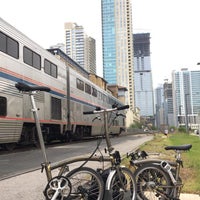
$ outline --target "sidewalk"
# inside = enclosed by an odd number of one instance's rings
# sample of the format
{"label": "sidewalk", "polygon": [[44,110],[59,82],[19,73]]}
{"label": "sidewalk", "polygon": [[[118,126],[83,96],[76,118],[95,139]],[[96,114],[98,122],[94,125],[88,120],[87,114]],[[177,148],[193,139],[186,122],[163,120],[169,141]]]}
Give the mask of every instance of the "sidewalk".
{"label": "sidewalk", "polygon": [[200,195],[192,194],[181,194],[180,199],[183,200],[200,200]]}
{"label": "sidewalk", "polygon": [[[0,181],[0,189],[1,199],[6,200],[44,200],[43,192],[45,184],[47,183],[45,173],[41,173],[41,172],[42,171],[39,170],[32,172],[15,177],[8,179]],[[189,194],[181,194],[181,200],[200,200],[200,196],[199,195]]]}

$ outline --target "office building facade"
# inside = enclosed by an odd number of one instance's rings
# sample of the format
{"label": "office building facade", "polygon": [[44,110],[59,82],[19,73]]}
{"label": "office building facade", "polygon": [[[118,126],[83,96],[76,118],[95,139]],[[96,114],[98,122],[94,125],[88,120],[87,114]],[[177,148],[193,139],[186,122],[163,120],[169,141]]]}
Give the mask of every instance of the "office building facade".
{"label": "office building facade", "polygon": [[168,127],[175,126],[174,117],[173,100],[173,96],[172,83],[168,83],[168,79],[164,84],[163,86],[164,92],[164,105],[163,103],[164,109],[164,124],[168,126]]}
{"label": "office building facade", "polygon": [[90,73],[96,73],[96,44],[94,39],[85,34],[83,26],[80,26],[75,23],[74,23],[68,22],[70,23],[65,23],[65,42],[66,54],[75,61],[82,67],[87,71]]}
{"label": "office building facade", "polygon": [[155,126],[158,128],[160,128],[163,123],[164,125],[164,97],[163,86],[161,85],[155,89]]}
{"label": "office building facade", "polygon": [[173,103],[174,107],[174,117],[175,115],[174,122],[175,120],[177,126],[184,125],[188,130],[191,129],[198,129],[198,125],[200,122],[200,86],[199,88],[200,82],[200,71],[198,70],[194,71],[190,71],[186,68],[185,68],[180,71],[173,71],[172,73],[173,93],[174,99]]}
{"label": "office building facade", "polygon": [[125,86],[128,90],[127,95],[127,101],[126,103],[130,105],[130,110],[134,111],[134,87],[133,64],[133,57],[132,34],[132,13],[131,0],[101,0],[102,8],[102,34],[103,66],[103,76],[106,81],[110,84],[116,84],[121,86]]}
{"label": "office building facade", "polygon": [[138,34],[133,34],[134,57],[134,70],[135,90],[135,106],[139,108],[140,110],[140,115],[144,118],[148,118],[151,122],[154,117],[154,96],[152,80],[151,62],[150,55],[150,34],[148,33],[140,33]]}

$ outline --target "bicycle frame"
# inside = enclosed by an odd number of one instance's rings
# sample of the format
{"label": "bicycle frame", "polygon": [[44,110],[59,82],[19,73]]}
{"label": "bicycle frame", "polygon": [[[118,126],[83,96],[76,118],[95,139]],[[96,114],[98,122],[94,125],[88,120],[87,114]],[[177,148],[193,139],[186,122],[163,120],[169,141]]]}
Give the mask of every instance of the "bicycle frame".
{"label": "bicycle frame", "polygon": [[[104,115],[105,132],[106,142],[109,154],[109,156],[97,156],[93,157],[81,156],[77,158],[69,159],[64,159],[64,160],[49,164],[51,163],[48,161],[46,152],[42,133],[38,114],[38,110],[35,103],[34,94],[38,91],[45,91],[49,93],[50,89],[45,87],[39,86],[31,86],[21,83],[21,86],[18,82],[18,86],[16,83],[16,88],[17,88],[22,92],[28,94],[30,97],[32,109],[33,114],[36,125],[38,136],[39,142],[44,160],[44,163],[40,164],[42,165],[42,171],[45,170],[48,183],[52,180],[53,176],[52,175],[52,170],[60,168],[57,176],[61,176],[67,171],[65,170],[69,171],[68,166],[69,164],[81,161],[110,162],[111,164],[111,171],[106,182],[105,199],[111,199],[110,190],[109,185],[110,187],[110,181],[117,172],[118,177],[123,188],[126,192],[124,184],[120,175],[120,169],[121,157],[119,163],[119,158],[117,161],[116,155],[116,151],[113,155],[112,152],[114,149],[111,144],[108,131],[108,112],[111,112],[116,110],[125,109],[129,107],[127,106],[121,107],[120,109],[114,108],[105,110],[97,111],[99,113],[103,113]],[[92,113],[90,112],[90,114],[94,114]]]}
{"label": "bicycle frame", "polygon": [[112,153],[114,149],[114,148],[111,144],[108,127],[108,113],[111,112],[119,110],[121,110],[129,108],[129,106],[127,105],[120,108],[112,108],[108,109],[96,110],[92,111],[84,112],[84,114],[98,114],[102,113],[103,114],[104,128],[104,132],[106,140],[107,148],[111,163],[111,170],[107,179],[106,184],[104,198],[105,200],[110,199],[111,199],[111,193],[110,182],[113,178],[113,177],[117,172],[117,175],[124,191],[126,191],[124,183],[123,183],[120,171],[122,169],[120,165],[121,163],[121,159],[118,151],[116,151],[113,155]]}
{"label": "bicycle frame", "polygon": [[[34,96],[34,94],[37,92],[31,91],[33,92],[28,92],[28,94],[30,97],[32,108],[32,110],[34,117],[38,134],[39,141],[42,153],[44,159],[44,163],[40,164],[42,165],[42,172],[44,168],[45,169],[47,180],[48,181],[50,181],[52,178],[52,170],[60,168],[60,170],[58,174],[58,176],[61,176],[66,170],[68,165],[75,162],[84,161],[88,159],[88,157],[86,156],[81,156],[76,158],[70,159],[65,159],[61,161],[50,164],[50,162],[48,161],[46,152],[43,138],[38,115],[38,110],[35,103]],[[89,161],[102,162],[110,162],[111,160],[112,159],[108,156],[97,156],[89,159]]]}
{"label": "bicycle frame", "polygon": [[41,86],[30,86],[24,83],[18,83],[15,85],[17,89],[23,93],[29,95],[32,107],[31,110],[33,112],[33,116],[35,121],[37,131],[39,142],[43,157],[44,161],[41,165],[42,165],[42,171],[45,169],[47,180],[48,181],[50,181],[52,179],[52,175],[51,171],[58,168],[61,168],[58,174],[58,175],[62,175],[63,173],[66,169],[68,164],[74,163],[75,162],[84,161],[89,159],[91,161],[98,161],[100,162],[107,161],[111,162],[109,161],[111,160],[109,156],[101,156],[89,158],[86,156],[81,156],[76,158],[70,159],[65,159],[61,161],[49,164],[51,163],[48,161],[45,147],[42,133],[39,118],[38,113],[38,109],[35,102],[34,96],[37,92],[38,91],[44,91],[49,92],[50,90],[49,88]]}
{"label": "bicycle frame", "polygon": [[[160,159],[137,159],[135,158],[137,157],[133,156],[135,160],[130,161],[130,164],[136,168],[138,168],[144,165],[149,164],[154,164],[160,166],[164,171],[164,172],[168,174],[171,180],[172,184],[171,186],[168,186],[168,188],[172,188],[172,197],[170,194],[170,197],[165,195],[161,193],[158,193],[162,196],[164,196],[164,198],[169,200],[173,199],[177,199],[178,200],[180,195],[181,189],[183,185],[181,180],[180,177],[180,171],[182,166],[183,168],[183,162],[181,158],[181,153],[182,155],[183,151],[187,151],[193,146],[189,144],[185,145],[175,146],[168,146],[164,148],[167,150],[174,150],[176,154],[175,156],[176,160],[174,161],[167,161]],[[173,169],[173,173],[172,171]]]}

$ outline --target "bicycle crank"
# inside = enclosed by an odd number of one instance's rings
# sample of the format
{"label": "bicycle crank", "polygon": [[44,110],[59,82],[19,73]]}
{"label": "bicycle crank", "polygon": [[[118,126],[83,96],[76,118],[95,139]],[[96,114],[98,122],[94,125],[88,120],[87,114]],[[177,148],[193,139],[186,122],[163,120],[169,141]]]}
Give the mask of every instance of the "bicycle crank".
{"label": "bicycle crank", "polygon": [[67,178],[63,176],[57,176],[53,178],[48,182],[48,183],[44,191],[44,194],[47,200],[56,200],[60,199],[67,200],[71,192],[72,186],[71,188],[71,183],[68,178]]}

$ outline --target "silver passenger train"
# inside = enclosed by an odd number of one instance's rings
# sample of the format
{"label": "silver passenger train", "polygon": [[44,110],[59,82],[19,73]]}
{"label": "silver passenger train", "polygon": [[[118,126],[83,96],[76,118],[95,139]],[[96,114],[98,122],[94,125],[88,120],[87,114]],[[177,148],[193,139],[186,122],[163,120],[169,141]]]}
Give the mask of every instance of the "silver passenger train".
{"label": "silver passenger train", "polygon": [[[12,149],[15,144],[30,144],[37,143],[37,138],[36,129],[32,114],[30,111],[30,101],[27,95],[20,93],[15,87],[15,82],[24,82],[30,84],[47,86],[52,89],[50,93],[42,92],[36,94],[36,103],[39,110],[39,116],[42,128],[44,139],[46,143],[56,140],[66,141],[74,139],[80,139],[87,137],[97,136],[102,134],[102,121],[98,120],[92,120],[97,116],[87,115],[83,115],[83,111],[87,111],[94,110],[94,107],[109,108],[114,104],[123,105],[119,101],[108,92],[90,81],[88,77],[78,72],[70,67],[67,62],[57,58],[54,51],[50,52],[42,48],[19,31],[9,24],[0,18],[0,145],[7,149]],[[110,130],[113,134],[118,134],[123,130],[125,123],[123,118],[119,117],[113,121]],[[56,49],[56,52],[61,51]]]}

